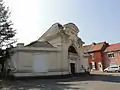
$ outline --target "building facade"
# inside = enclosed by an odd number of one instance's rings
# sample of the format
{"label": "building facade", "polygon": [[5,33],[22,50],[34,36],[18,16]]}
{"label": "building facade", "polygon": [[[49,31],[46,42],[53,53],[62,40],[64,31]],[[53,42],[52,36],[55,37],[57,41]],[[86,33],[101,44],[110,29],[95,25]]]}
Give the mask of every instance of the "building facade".
{"label": "building facade", "polygon": [[[100,71],[104,71],[103,70],[105,67],[105,62],[104,55],[104,51],[108,45],[109,44],[105,42],[101,42],[99,43],[93,43],[90,45],[88,46],[90,47],[86,46],[90,49],[87,50],[87,54],[90,55],[86,58],[88,58],[88,62],[91,69],[91,70],[95,71],[94,70]],[[85,45],[84,47],[86,47]]]}
{"label": "building facade", "polygon": [[118,44],[112,44],[108,46],[104,52],[105,56],[104,55],[105,59],[106,63],[105,61],[106,67],[107,67],[111,65],[119,65],[120,67],[120,43],[116,43]]}
{"label": "building facade", "polygon": [[40,76],[59,75],[65,75],[70,74],[75,75],[76,73],[80,73],[82,72],[81,68],[81,64],[82,66],[86,66],[87,69],[88,67],[88,62],[84,62],[83,52],[82,50],[82,46],[84,43],[78,36],[79,29],[78,29],[76,25],[72,23],[67,23],[69,24],[62,25],[58,23],[55,23],[37,40],[27,45],[22,44],[24,43],[19,43],[16,48],[13,49],[14,53],[11,59],[9,60],[8,61],[8,65],[12,71],[11,74],[17,77],[22,76]]}
{"label": "building facade", "polygon": [[[85,66],[90,66],[88,67],[90,68],[92,68],[90,65],[90,62],[87,61],[90,61],[88,60],[92,57],[91,56],[87,51],[90,49],[91,45],[87,45],[83,46],[83,52],[84,62],[88,62],[88,63],[89,64]],[[87,67],[86,67],[86,68],[87,68]]]}

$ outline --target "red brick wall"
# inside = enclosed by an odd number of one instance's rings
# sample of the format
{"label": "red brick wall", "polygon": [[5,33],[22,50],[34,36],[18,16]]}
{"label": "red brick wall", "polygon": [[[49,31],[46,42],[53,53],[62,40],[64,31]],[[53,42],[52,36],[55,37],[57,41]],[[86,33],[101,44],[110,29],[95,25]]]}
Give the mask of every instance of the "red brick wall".
{"label": "red brick wall", "polygon": [[103,63],[104,61],[104,68],[107,68],[109,65],[110,61],[107,55],[107,53],[104,53],[103,58],[104,58]]}
{"label": "red brick wall", "polygon": [[114,51],[114,58],[109,58],[107,54],[107,52],[104,56],[106,64],[106,68],[109,64],[111,59],[113,63],[114,62],[119,65],[120,65],[120,53],[116,51],[115,53]]}
{"label": "red brick wall", "polygon": [[114,54],[115,58],[115,62],[119,65],[120,65],[120,53],[119,52],[115,52]]}
{"label": "red brick wall", "polygon": [[102,56],[101,52],[94,52],[94,61],[96,62],[100,62],[102,58],[101,56]]}
{"label": "red brick wall", "polygon": [[88,61],[89,59],[89,63],[94,62],[96,62],[97,66],[96,70],[98,70],[98,62],[102,62],[102,53],[100,52],[94,52],[90,54],[93,54],[94,60],[92,60],[92,57],[89,57]]}

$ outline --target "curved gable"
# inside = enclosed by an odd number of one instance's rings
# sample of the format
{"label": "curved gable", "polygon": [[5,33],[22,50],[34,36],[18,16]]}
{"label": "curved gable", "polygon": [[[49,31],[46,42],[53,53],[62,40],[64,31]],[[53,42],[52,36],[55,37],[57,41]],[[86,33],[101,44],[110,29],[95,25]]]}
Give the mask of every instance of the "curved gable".
{"label": "curved gable", "polygon": [[69,23],[64,25],[65,28],[69,28],[76,31],[78,34],[79,30],[78,27],[73,23]]}
{"label": "curved gable", "polygon": [[37,40],[43,40],[43,42],[45,38],[52,35],[56,34],[60,29],[63,29],[63,27],[60,23],[57,23],[53,24],[41,37]]}

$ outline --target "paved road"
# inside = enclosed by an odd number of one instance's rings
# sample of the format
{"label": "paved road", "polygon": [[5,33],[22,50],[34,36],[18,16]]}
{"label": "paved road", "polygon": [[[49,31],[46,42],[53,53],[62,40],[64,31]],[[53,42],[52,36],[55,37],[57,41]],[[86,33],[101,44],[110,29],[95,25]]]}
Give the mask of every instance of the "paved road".
{"label": "paved road", "polygon": [[67,79],[47,79],[43,80],[39,79],[19,80],[9,82],[9,86],[5,86],[7,87],[2,89],[3,90],[120,90],[120,73],[92,73],[91,76],[84,76],[78,77],[74,77]]}

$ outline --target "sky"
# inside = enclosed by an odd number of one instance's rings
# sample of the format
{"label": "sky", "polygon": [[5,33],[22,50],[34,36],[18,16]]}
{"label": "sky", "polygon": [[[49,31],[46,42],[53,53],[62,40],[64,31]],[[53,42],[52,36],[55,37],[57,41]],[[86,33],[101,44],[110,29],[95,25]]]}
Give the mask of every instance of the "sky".
{"label": "sky", "polygon": [[110,43],[116,43],[120,42],[120,0],[5,0],[6,5],[9,6],[11,13],[11,18],[13,22],[14,26],[14,27],[17,31],[17,33],[16,37],[18,40],[17,44],[18,43],[23,43],[27,44],[38,39],[43,33],[49,29],[51,25],[57,22],[61,23],[62,25],[70,22],[75,23],[79,29],[80,33],[79,31],[78,35],[86,44],[90,44],[93,42],[99,42],[106,41]]}

